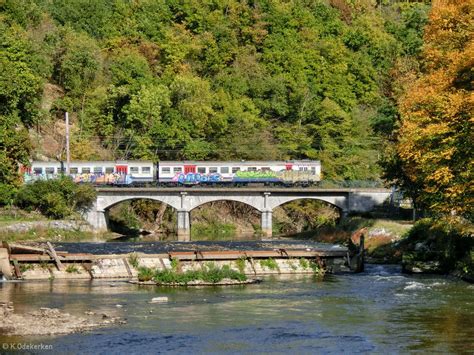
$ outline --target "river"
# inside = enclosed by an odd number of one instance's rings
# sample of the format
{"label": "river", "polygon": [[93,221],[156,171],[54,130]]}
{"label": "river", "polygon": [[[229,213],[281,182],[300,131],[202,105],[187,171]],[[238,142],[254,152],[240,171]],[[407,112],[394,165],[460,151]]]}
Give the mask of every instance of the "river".
{"label": "river", "polygon": [[[414,276],[402,275],[398,266],[367,265],[365,273],[330,275],[323,280],[309,276],[293,277],[267,277],[262,284],[221,288],[197,288],[179,289],[132,285],[124,282],[95,281],[69,281],[0,283],[0,301],[13,301],[17,312],[34,310],[40,307],[57,307],[72,314],[83,314],[88,310],[122,316],[129,322],[125,325],[100,329],[82,334],[36,338],[0,337],[0,342],[22,342],[50,344],[55,352],[84,353],[209,353],[353,353],[357,352],[402,353],[419,351],[448,353],[459,352],[474,353],[474,286],[458,280],[437,276]],[[149,304],[150,298],[167,295],[169,302],[162,304]]]}

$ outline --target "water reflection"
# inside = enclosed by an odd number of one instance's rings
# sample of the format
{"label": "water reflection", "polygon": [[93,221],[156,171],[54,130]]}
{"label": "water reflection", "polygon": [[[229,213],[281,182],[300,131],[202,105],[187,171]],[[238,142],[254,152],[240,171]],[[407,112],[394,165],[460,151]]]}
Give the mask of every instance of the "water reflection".
{"label": "water reflection", "polygon": [[[269,276],[263,284],[220,288],[190,288],[186,289],[137,286],[121,282],[98,281],[5,283],[0,284],[0,301],[14,301],[18,310],[30,310],[42,306],[63,308],[70,313],[82,313],[90,309],[123,316],[129,320],[126,326],[49,339],[59,352],[76,351],[78,342],[87,344],[87,351],[92,353],[113,346],[114,351],[121,352],[133,346],[134,352],[151,352],[159,349],[163,352],[285,352],[354,352],[362,351],[399,353],[409,351],[468,352],[474,350],[473,318],[474,312],[473,288],[466,283],[439,277],[415,277],[400,275],[395,267],[369,266],[367,273],[331,276],[323,281],[309,276],[295,278]],[[170,302],[163,304],[149,304],[150,299],[157,296],[167,296]],[[124,306],[117,309],[117,303]]]}

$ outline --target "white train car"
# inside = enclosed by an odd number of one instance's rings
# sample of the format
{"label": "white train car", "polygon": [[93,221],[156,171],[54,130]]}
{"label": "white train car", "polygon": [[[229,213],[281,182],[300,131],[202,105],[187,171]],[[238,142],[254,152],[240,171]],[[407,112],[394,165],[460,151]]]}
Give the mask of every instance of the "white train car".
{"label": "white train car", "polygon": [[[155,170],[153,162],[149,161],[70,161],[69,175],[77,182],[88,182],[100,184],[118,184],[149,183],[155,181]],[[65,162],[49,162],[33,161],[30,168],[22,170],[25,174],[25,181],[32,180],[50,179],[66,173],[66,166]]]}
{"label": "white train car", "polygon": [[321,161],[301,160],[293,161],[231,161],[227,162],[221,161],[165,161],[157,163],[157,176],[159,183],[170,184],[174,183],[183,184],[216,183],[242,183],[242,184],[255,182],[268,183],[306,183],[314,183],[321,180]]}

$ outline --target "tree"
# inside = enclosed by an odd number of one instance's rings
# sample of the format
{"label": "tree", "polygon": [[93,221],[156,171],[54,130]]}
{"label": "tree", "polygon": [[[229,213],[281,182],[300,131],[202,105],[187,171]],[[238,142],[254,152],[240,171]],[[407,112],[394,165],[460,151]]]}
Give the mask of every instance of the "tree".
{"label": "tree", "polygon": [[425,32],[425,45],[422,53],[423,67],[418,79],[410,85],[399,101],[401,116],[401,126],[398,132],[396,151],[406,177],[405,186],[409,185],[420,187],[419,194],[414,196],[416,203],[437,212],[446,213],[457,213],[471,218],[474,207],[474,152],[471,145],[474,140],[474,95],[473,91],[474,41],[472,34],[474,30],[474,5],[471,1],[458,0],[454,1],[435,1]]}

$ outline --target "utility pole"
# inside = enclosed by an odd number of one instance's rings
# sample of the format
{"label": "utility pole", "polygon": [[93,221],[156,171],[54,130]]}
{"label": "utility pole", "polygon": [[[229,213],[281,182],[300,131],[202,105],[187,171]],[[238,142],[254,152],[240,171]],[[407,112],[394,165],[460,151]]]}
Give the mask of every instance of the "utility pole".
{"label": "utility pole", "polygon": [[65,112],[65,116],[66,132],[66,175],[69,175],[70,173],[70,146],[69,127],[69,119],[68,112]]}

